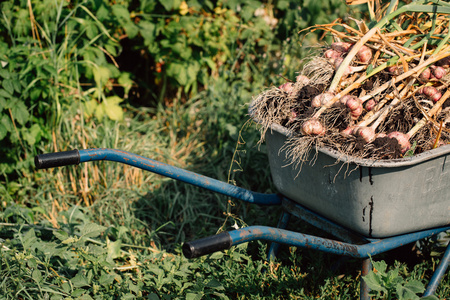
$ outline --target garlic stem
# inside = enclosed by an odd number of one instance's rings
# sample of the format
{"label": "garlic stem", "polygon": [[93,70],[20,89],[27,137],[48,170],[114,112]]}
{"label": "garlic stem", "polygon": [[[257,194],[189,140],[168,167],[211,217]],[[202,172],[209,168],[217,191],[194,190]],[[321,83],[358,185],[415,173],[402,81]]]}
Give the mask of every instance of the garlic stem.
{"label": "garlic stem", "polygon": [[376,33],[378,29],[379,28],[375,27],[370,30],[353,46],[340,65],[328,89],[329,92],[335,92],[343,75],[346,71],[351,61],[358,52],[363,45]]}
{"label": "garlic stem", "polygon": [[374,130],[386,119],[387,115],[391,112],[394,107],[398,105],[401,101],[405,100],[405,96],[406,94],[414,83],[416,79],[414,78],[409,81],[407,85],[400,93],[399,97],[394,98],[391,103],[387,106],[376,120],[370,127],[374,129]]}
{"label": "garlic stem", "polygon": [[427,121],[432,118],[432,116],[436,114],[440,109],[443,104],[450,96],[450,90],[447,90],[443,95],[435,104],[430,110],[428,113],[424,113],[424,117],[407,133],[410,138],[416,134],[424,125],[426,125]]}

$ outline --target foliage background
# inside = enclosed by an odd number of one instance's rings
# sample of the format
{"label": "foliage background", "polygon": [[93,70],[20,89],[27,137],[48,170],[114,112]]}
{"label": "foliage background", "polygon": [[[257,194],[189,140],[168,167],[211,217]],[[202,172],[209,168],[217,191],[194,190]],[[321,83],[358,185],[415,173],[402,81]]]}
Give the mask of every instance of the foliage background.
{"label": "foliage background", "polygon": [[[215,297],[222,298],[280,298],[288,292],[294,298],[330,297],[348,299],[358,294],[358,262],[352,262],[337,275],[323,266],[330,265],[334,257],[287,248],[278,262],[265,262],[265,244],[248,245],[189,262],[180,255],[180,243],[248,223],[275,226],[279,211],[244,205],[211,193],[132,168],[110,163],[95,163],[49,170],[35,171],[33,164],[34,156],[41,153],[100,147],[123,149],[260,192],[274,192],[267,167],[264,145],[258,145],[259,135],[253,126],[247,126],[247,106],[252,97],[268,86],[280,84],[287,78],[294,78],[303,58],[319,44],[330,42],[329,37],[322,37],[320,32],[299,37],[298,32],[311,25],[330,22],[337,18],[364,17],[364,7],[357,7],[353,12],[340,0],[315,1],[217,1],[45,0],[7,0],[0,3],[0,153],[1,287],[5,299],[12,298],[34,299],[51,297],[56,299],[127,298],[143,297],[158,299]],[[404,263],[401,275],[422,280],[429,276],[430,259],[409,270]],[[448,284],[438,291],[443,295],[448,294]],[[296,230],[306,225],[294,223]]]}

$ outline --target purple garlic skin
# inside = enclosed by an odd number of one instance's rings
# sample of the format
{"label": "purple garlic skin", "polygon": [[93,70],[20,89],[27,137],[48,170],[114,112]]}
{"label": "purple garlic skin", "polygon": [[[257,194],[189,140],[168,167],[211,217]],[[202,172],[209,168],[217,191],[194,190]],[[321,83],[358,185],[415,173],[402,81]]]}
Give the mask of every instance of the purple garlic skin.
{"label": "purple garlic skin", "polygon": [[309,119],[303,123],[301,130],[302,134],[307,135],[324,135],[326,130],[320,121],[316,119]]}
{"label": "purple garlic skin", "polygon": [[431,66],[431,74],[432,78],[438,79],[438,80],[443,78],[446,74],[446,70],[443,67],[439,66]]}
{"label": "purple garlic skin", "polygon": [[357,59],[362,63],[367,64],[372,58],[372,50],[368,47],[364,45],[363,45],[357,53]]}
{"label": "purple garlic skin", "polygon": [[426,68],[419,76],[419,79],[424,82],[430,81],[429,80],[431,77],[431,72],[430,68]]}
{"label": "purple garlic skin", "polygon": [[279,86],[278,88],[286,92],[288,92],[288,93],[292,91],[293,87],[293,83],[289,82],[288,82],[286,83],[285,83]]}
{"label": "purple garlic skin", "polygon": [[342,42],[336,42],[331,44],[331,49],[335,50],[335,51],[343,53],[348,52],[353,45],[352,43]]}
{"label": "purple garlic skin", "polygon": [[335,94],[331,92],[325,92],[314,97],[311,102],[311,106],[315,108],[317,108],[325,105],[329,103],[333,98]]}
{"label": "purple garlic skin", "polygon": [[396,131],[395,131],[388,134],[387,137],[391,138],[395,138],[399,144],[400,145],[402,154],[403,154],[412,147],[409,141],[409,136],[406,134]]}
{"label": "purple garlic skin", "polygon": [[366,143],[369,143],[375,140],[376,136],[375,131],[373,128],[364,126],[359,126],[361,127],[355,127],[352,132],[353,135],[357,137],[361,137]]}
{"label": "purple garlic skin", "polygon": [[443,96],[439,90],[432,86],[426,86],[417,91],[421,94],[423,94],[433,101],[435,103]]}
{"label": "purple garlic skin", "polygon": [[369,100],[365,103],[365,108],[368,112],[369,111],[373,110],[376,105],[377,104],[375,100],[371,99]]}
{"label": "purple garlic skin", "polygon": [[308,85],[310,83],[310,79],[307,76],[303,75],[298,75],[296,78],[296,82],[299,83],[301,83],[303,85]]}
{"label": "purple garlic skin", "polygon": [[352,119],[357,120],[362,113],[363,111],[362,101],[358,98],[355,96],[350,95],[346,95],[341,98],[340,99],[340,103],[341,103],[346,106],[349,111],[350,111]]}

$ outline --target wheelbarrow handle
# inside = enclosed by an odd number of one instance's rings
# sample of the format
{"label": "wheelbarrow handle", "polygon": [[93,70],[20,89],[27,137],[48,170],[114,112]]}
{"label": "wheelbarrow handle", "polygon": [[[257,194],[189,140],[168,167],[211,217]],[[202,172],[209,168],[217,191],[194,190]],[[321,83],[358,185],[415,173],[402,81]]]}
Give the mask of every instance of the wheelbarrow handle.
{"label": "wheelbarrow handle", "polygon": [[38,155],[35,159],[35,164],[38,169],[57,167],[95,161],[113,161],[129,165],[167,177],[197,186],[215,192],[238,199],[255,204],[264,205],[281,205],[281,196],[277,194],[271,194],[259,193],[247,190],[228,183],[173,166],[145,157],[132,153],[116,149],[94,148],[95,149],[76,150]]}
{"label": "wheelbarrow handle", "polygon": [[204,238],[190,242],[184,243],[182,247],[182,251],[184,256],[189,259],[198,257],[220,251],[228,249],[232,246],[233,242],[229,232],[222,232],[222,233]]}
{"label": "wheelbarrow handle", "polygon": [[260,240],[304,248],[317,250],[338,255],[343,255],[358,258],[365,258],[376,255],[419,240],[425,238],[430,237],[444,231],[450,230],[450,226],[430,229],[382,239],[373,239],[373,241],[363,244],[352,244],[334,240],[305,234],[278,228],[263,226],[249,226],[194,241],[186,243],[182,246],[183,255],[187,258],[196,258],[200,256],[227,249],[240,244],[253,241]]}
{"label": "wheelbarrow handle", "polygon": [[78,150],[70,150],[72,151],[67,151],[51,153],[42,154],[35,156],[35,164],[36,168],[40,169],[44,169],[64,166],[71,165],[78,165],[80,162],[80,154]]}

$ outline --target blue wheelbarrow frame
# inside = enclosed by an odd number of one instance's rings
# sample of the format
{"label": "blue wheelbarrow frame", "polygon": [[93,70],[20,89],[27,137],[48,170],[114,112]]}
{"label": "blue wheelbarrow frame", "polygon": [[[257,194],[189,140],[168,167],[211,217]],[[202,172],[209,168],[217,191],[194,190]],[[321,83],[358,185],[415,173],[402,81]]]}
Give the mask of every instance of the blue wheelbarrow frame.
{"label": "blue wheelbarrow frame", "polygon": [[[275,257],[280,244],[284,244],[304,248],[312,249],[334,254],[362,259],[362,276],[367,275],[372,268],[370,257],[437,234],[450,230],[450,226],[429,229],[425,230],[382,239],[374,239],[365,237],[339,225],[300,205],[279,194],[267,194],[254,192],[202,175],[166,164],[155,160],[120,150],[100,148],[99,149],[76,150],[61,152],[42,154],[35,157],[35,164],[38,169],[45,169],[101,160],[118,162],[129,165],[196,186],[253,204],[269,206],[274,205],[281,205],[284,209],[277,227],[259,226],[251,226],[219,234],[194,241],[185,243],[182,248],[185,257],[192,258],[224,250],[236,245],[257,240],[272,242],[268,256],[269,260]],[[291,216],[295,216],[312,225],[334,236],[336,240],[285,230]],[[450,262],[450,243],[431,279],[423,296],[434,295],[437,288],[445,273]],[[361,280],[360,300],[369,300],[369,289],[363,280]]]}

